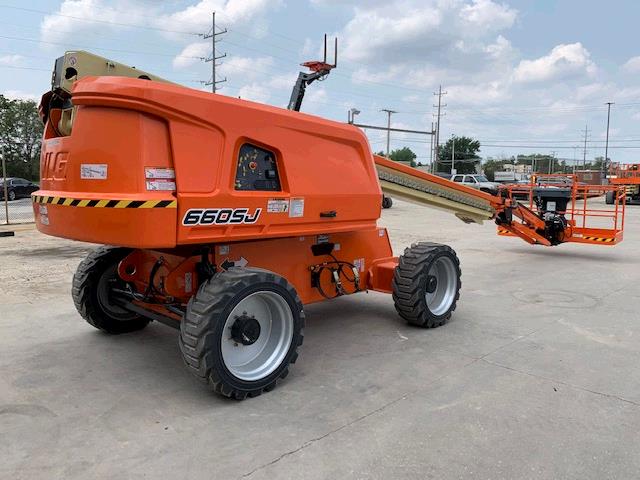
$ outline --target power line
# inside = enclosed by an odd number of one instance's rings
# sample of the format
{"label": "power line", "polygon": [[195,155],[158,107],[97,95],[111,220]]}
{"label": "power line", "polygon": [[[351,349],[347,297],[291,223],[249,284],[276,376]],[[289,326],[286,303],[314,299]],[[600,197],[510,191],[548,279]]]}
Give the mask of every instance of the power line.
{"label": "power line", "polygon": [[18,66],[6,65],[0,65],[0,68],[9,68],[14,69],[29,70],[38,71],[51,72],[51,69],[47,69],[37,68]]}
{"label": "power line", "polygon": [[[0,8],[4,8],[53,16],[68,18],[80,21],[114,25],[149,30],[189,35],[199,36],[200,34],[191,32],[174,30],[136,24],[132,24],[95,19],[80,17],[53,12],[23,7],[12,6],[4,4],[0,4]],[[151,18],[146,16],[138,15],[138,16],[146,18]],[[130,15],[130,12],[121,12],[126,13]]]}
{"label": "power line", "polygon": [[64,46],[82,49],[88,49],[110,51],[118,53],[147,55],[177,58],[187,58],[200,60],[202,57],[177,55],[149,52],[115,49],[92,46],[80,46],[64,42],[54,42],[25,38],[16,37],[0,35],[0,38],[37,43]]}

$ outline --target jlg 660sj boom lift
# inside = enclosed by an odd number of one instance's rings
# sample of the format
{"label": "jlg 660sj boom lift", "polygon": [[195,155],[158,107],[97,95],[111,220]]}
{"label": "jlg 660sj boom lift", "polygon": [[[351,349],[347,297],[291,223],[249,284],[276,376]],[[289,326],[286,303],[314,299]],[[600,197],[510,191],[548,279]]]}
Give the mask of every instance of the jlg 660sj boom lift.
{"label": "jlg 660sj boom lift", "polygon": [[52,91],[43,97],[41,112],[46,125],[41,160],[41,189],[33,198],[38,229],[46,234],[114,246],[98,248],[82,262],[74,276],[72,294],[77,310],[92,326],[112,334],[143,329],[152,319],[180,329],[179,343],[187,368],[222,395],[240,399],[270,390],[296,360],[303,337],[304,316],[303,305],[370,289],[391,294],[397,310],[410,324],[435,328],[449,319],[460,294],[460,269],[458,259],[451,247],[423,242],[407,248],[400,258],[393,256],[386,230],[377,224],[381,208],[381,183],[392,193],[453,210],[466,221],[483,221],[512,210],[505,200],[427,175],[372,155],[366,136],[356,127],[304,114],[169,84],[145,73],[81,52],[70,52],[56,62]]}

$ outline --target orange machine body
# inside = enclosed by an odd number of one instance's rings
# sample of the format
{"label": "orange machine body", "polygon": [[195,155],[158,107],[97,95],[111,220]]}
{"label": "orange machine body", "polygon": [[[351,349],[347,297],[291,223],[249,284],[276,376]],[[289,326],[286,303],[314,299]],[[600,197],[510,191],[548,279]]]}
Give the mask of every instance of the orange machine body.
{"label": "orange machine body", "polygon": [[[118,77],[94,77],[78,81],[74,86],[73,103],[77,107],[71,135],[58,138],[50,126],[46,128],[41,161],[41,208],[36,207],[37,228],[47,234],[97,243],[104,243],[140,248],[172,248],[178,245],[341,232],[374,227],[380,214],[380,188],[366,136],[356,127],[255,103],[166,84]],[[238,160],[242,145],[254,145],[274,154],[281,187],[278,191],[244,191],[235,189]],[[209,221],[216,210],[246,209],[243,223],[225,222],[225,215],[211,224],[184,225],[185,215],[191,210],[209,210]],[[175,172],[175,190],[152,190],[147,187],[149,168]],[[46,221],[40,221],[41,211],[46,211]]]}
{"label": "orange machine body", "polygon": [[[359,278],[344,293],[372,288],[390,293],[391,277],[398,260],[393,258],[386,230],[376,227],[381,208],[381,190],[366,136],[356,127],[282,109],[162,83],[118,77],[92,77],[76,82],[73,92],[74,116],[72,134],[61,137],[54,127],[56,112],[52,109],[45,131],[41,163],[41,190],[34,195],[34,208],[38,230],[46,234],[83,241],[129,247],[136,249],[120,266],[120,275],[144,292],[151,280],[156,291],[185,304],[198,287],[196,265],[202,257],[200,247],[206,244],[208,260],[218,269],[237,264],[263,268],[279,273],[293,284],[305,304],[334,295],[335,282],[326,275],[319,275],[319,285],[311,285],[311,271],[332,258],[312,255],[311,245],[331,242],[335,246],[332,255],[357,267]],[[242,175],[250,174],[256,163],[241,150],[248,145],[271,154],[280,189],[265,191],[239,189]],[[160,266],[152,276],[151,270],[157,262]]]}
{"label": "orange machine body", "polygon": [[610,167],[608,179],[610,184],[619,185],[640,185],[640,164],[636,163],[637,164],[614,164]]}

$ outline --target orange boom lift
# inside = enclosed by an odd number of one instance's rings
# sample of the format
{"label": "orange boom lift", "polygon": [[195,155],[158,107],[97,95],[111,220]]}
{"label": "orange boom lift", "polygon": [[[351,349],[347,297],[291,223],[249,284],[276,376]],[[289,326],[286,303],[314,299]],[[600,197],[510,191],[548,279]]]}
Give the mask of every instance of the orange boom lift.
{"label": "orange boom lift", "polygon": [[[640,202],[640,163],[628,164],[613,163],[609,169],[609,174],[607,177],[610,184],[616,186],[623,188],[627,202]],[[615,196],[611,193],[609,193],[606,198],[606,204],[616,204]]]}
{"label": "orange boom lift", "polygon": [[[81,316],[96,328],[114,334],[135,331],[155,320],[179,329],[179,345],[187,368],[219,394],[240,399],[272,389],[296,359],[303,339],[304,305],[367,290],[391,293],[398,313],[409,323],[427,328],[440,326],[449,318],[459,298],[461,272],[457,256],[449,246],[422,241],[407,248],[399,258],[393,255],[386,229],[379,226],[382,192],[453,211],[466,222],[496,219],[501,228],[534,244],[553,245],[567,241],[585,241],[585,232],[568,220],[561,231],[547,226],[564,213],[547,205],[542,215],[506,196],[492,196],[372,155],[366,136],[356,127],[296,112],[177,86],[146,73],[82,52],[70,52],[56,61],[52,90],[42,98],[41,114],[46,126],[41,157],[41,189],[32,196],[37,226],[45,234],[106,245],[92,252],[79,266],[73,280],[72,297]],[[291,103],[299,108],[306,85],[331,71],[325,60],[311,65],[312,73],[299,76]],[[622,239],[621,229],[612,235],[616,242]]]}

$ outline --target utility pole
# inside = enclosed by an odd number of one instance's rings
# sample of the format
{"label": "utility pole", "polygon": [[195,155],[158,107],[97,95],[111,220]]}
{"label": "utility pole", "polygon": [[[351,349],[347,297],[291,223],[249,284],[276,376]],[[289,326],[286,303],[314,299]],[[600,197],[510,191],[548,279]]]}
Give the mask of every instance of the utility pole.
{"label": "utility pole", "polygon": [[451,137],[452,139],[452,149],[451,168],[451,172],[450,170],[451,175],[454,175],[455,171],[454,165],[455,163],[455,137],[452,133]]}
{"label": "utility pole", "polygon": [[390,152],[390,143],[391,121],[391,115],[398,112],[392,110],[386,109],[381,109],[382,112],[386,112],[388,116],[387,129],[386,155],[388,159],[389,158]]}
{"label": "utility pole", "polygon": [[[430,171],[431,173],[435,173],[434,165],[433,161],[434,141],[434,136],[433,133],[430,137]],[[431,125],[431,132],[434,132],[434,123],[432,120]]]}
{"label": "utility pole", "polygon": [[587,169],[586,168],[586,159],[587,149],[588,131],[588,127],[589,126],[585,125],[584,135],[584,139],[583,158],[583,170]]}
{"label": "utility pole", "polygon": [[210,57],[203,60],[206,62],[212,62],[212,74],[211,81],[203,83],[208,86],[211,85],[212,89],[212,93],[216,93],[217,85],[226,81],[226,77],[222,80],[217,80],[216,75],[216,67],[221,65],[216,63],[216,61],[227,56],[227,53],[216,57],[216,43],[218,43],[217,36],[227,33],[227,28],[219,32],[216,32],[215,11],[212,14],[212,27],[210,33],[204,34],[202,38],[207,39],[211,38],[212,44],[212,53]]}
{"label": "utility pole", "polygon": [[608,159],[608,148],[609,136],[610,116],[611,106],[615,103],[613,102],[606,102],[607,108],[608,106],[607,121],[606,135],[605,148],[605,154],[602,167],[603,172],[606,174],[606,167]]}
{"label": "utility pole", "polygon": [[435,137],[435,148],[434,146],[435,154],[435,158],[436,172],[439,158],[439,144],[440,124],[441,118],[445,114],[441,113],[441,109],[446,106],[446,104],[442,105],[442,96],[447,94],[447,92],[443,92],[440,84],[438,93],[433,94],[438,96],[438,104],[432,106],[437,107],[437,112],[436,117],[437,119]]}
{"label": "utility pole", "polygon": [[4,148],[0,148],[0,153],[2,153],[2,168],[3,186],[3,190],[5,209],[5,222],[8,226],[9,222],[8,198],[8,190],[6,173],[6,169],[5,152]]}

